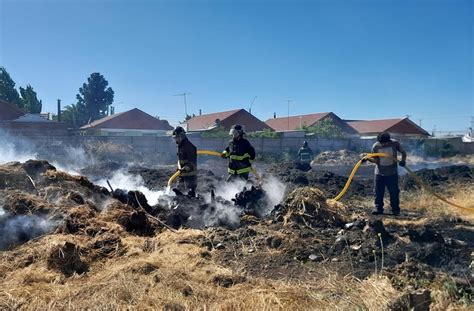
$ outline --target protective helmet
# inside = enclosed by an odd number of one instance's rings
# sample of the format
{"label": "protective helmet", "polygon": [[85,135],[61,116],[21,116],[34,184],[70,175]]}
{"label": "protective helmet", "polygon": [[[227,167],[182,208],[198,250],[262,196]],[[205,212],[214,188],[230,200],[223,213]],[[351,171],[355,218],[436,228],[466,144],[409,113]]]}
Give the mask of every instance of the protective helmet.
{"label": "protective helmet", "polygon": [[391,138],[389,133],[385,132],[383,132],[378,134],[377,139],[380,143],[385,143],[389,142]]}
{"label": "protective helmet", "polygon": [[308,142],[306,141],[304,141],[303,144],[304,147],[307,147],[308,146]]}
{"label": "protective helmet", "polygon": [[233,136],[235,134],[233,133],[238,133],[239,135],[243,135],[244,133],[244,131],[242,125],[236,124],[237,125],[233,125],[229,132],[229,135]]}
{"label": "protective helmet", "polygon": [[172,137],[179,137],[177,136],[185,137],[185,133],[186,133],[184,129],[180,126],[178,126],[173,130],[172,135]]}

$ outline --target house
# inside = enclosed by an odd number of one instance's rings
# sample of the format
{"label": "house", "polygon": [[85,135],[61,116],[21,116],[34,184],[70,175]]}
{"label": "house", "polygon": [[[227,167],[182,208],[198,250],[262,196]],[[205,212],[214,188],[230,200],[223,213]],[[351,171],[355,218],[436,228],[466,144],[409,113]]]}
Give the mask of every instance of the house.
{"label": "house", "polygon": [[130,110],[105,117],[95,121],[80,128],[80,133],[83,135],[108,136],[162,136],[166,135],[166,132],[173,129],[166,120],[161,120],[150,115],[136,108]]}
{"label": "house", "polygon": [[250,113],[243,109],[233,110],[196,116],[195,116],[188,120],[185,125],[187,131],[204,131],[213,129],[217,127],[221,127],[226,130],[230,130],[233,124],[238,124],[243,125],[246,132],[253,132],[265,130],[271,130],[271,127],[266,124],[254,116]]}
{"label": "house", "polygon": [[19,108],[8,102],[0,99],[0,130],[11,135],[31,137],[42,137],[54,135],[57,136],[64,136],[68,135],[67,127],[64,123],[47,120],[40,116],[40,114],[26,114],[21,110]]}
{"label": "house", "polygon": [[2,99],[0,99],[0,120],[12,120],[16,119],[25,114],[21,109],[14,105]]}
{"label": "house", "polygon": [[335,114],[331,112],[325,112],[323,113],[318,113],[285,117],[275,117],[266,121],[266,124],[278,132],[289,131],[301,130],[305,127],[315,126],[319,122],[326,120],[331,120],[333,124],[341,129],[343,133],[350,134],[356,134],[356,132],[353,128],[349,126],[341,119]]}
{"label": "house", "polygon": [[355,130],[359,136],[366,137],[373,137],[377,135],[382,132],[387,132],[397,137],[416,138],[426,138],[430,136],[430,134],[422,128],[407,118],[400,118],[396,119],[367,120],[345,120],[345,122]]}

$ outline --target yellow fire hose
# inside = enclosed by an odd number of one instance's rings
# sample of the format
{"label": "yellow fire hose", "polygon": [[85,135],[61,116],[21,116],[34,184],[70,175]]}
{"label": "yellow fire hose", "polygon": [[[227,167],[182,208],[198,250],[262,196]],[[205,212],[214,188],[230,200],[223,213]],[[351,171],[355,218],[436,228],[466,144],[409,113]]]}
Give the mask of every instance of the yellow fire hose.
{"label": "yellow fire hose", "polygon": [[[208,155],[221,157],[221,153],[220,152],[205,150],[198,150],[197,153],[199,155]],[[171,187],[171,185],[181,173],[182,172],[178,171],[172,175],[168,181],[167,187]],[[259,182],[263,181],[262,180],[261,177],[258,173],[254,167],[252,167],[251,171]]]}
{"label": "yellow fire hose", "polygon": [[169,179],[167,185],[168,188],[170,188],[172,183],[176,180],[176,177],[177,179],[180,174],[182,172],[178,170],[178,171],[175,172]]}
{"label": "yellow fire hose", "polygon": [[[384,153],[369,153],[357,162],[352,171],[344,187],[340,193],[333,200],[338,201],[345,194],[349,187],[355,174],[360,167],[364,159],[366,159],[378,157],[382,157],[391,158],[398,162],[398,160],[391,155]],[[474,207],[466,207],[449,201],[445,198],[441,196],[437,193],[427,184],[421,180],[421,178],[416,175],[412,170],[405,166],[403,168],[414,178],[417,183],[434,196],[440,200],[452,206],[465,210],[473,212],[474,211]]]}

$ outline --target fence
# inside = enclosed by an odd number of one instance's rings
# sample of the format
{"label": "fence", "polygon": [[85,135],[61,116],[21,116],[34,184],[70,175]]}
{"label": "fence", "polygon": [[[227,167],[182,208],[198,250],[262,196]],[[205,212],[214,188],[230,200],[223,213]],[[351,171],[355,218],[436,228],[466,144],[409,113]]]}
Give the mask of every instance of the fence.
{"label": "fence", "polygon": [[[57,135],[14,136],[8,135],[9,140],[14,143],[21,142],[22,145],[26,144],[49,150],[53,152],[66,146],[73,147],[80,147],[90,143],[107,143],[131,146],[134,152],[140,153],[144,155],[165,154],[172,156],[176,155],[176,146],[174,141],[170,137],[118,136],[79,136]],[[293,137],[282,137],[280,138],[248,138],[258,153],[278,154],[289,153],[295,153],[305,140],[315,152],[346,149],[358,152],[369,152],[375,139],[345,138],[332,138],[310,137],[305,138]],[[460,138],[456,139],[428,139],[424,140],[414,139],[402,139],[401,142],[407,151],[416,152],[420,154],[443,148],[448,144],[450,149],[456,152],[466,154],[474,154],[474,143],[463,143]],[[228,139],[222,138],[205,138],[198,136],[190,136],[190,140],[195,144],[198,149],[220,151],[227,145]],[[7,137],[5,133],[0,132],[0,137]]]}

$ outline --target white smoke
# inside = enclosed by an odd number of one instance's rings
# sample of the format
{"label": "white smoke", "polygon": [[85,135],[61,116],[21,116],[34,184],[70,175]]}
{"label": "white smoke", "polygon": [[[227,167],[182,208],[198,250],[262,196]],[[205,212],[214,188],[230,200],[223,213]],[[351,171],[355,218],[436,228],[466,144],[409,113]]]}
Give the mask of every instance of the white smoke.
{"label": "white smoke", "polygon": [[0,207],[0,250],[8,249],[8,248],[25,242],[41,235],[51,232],[59,225],[59,221],[55,221],[36,215],[12,215],[7,211]]}
{"label": "white smoke", "polygon": [[[235,198],[236,194],[242,192],[244,188],[250,189],[253,185],[248,181],[247,181],[240,179],[235,179],[235,180],[228,182],[223,182],[218,184],[215,190],[216,195],[219,196],[228,201],[230,201]],[[208,202],[210,202],[210,195],[208,198]]]}
{"label": "white smoke", "polygon": [[275,206],[281,203],[284,197],[286,190],[286,185],[274,176],[270,175],[265,177],[262,187],[266,194],[267,198],[267,204],[265,212],[264,210],[264,215],[268,214],[273,210]]}
{"label": "white smoke", "polygon": [[0,131],[0,164],[2,164],[14,161],[24,162],[30,159],[37,159],[37,154],[32,147],[32,144],[27,141],[23,139],[17,139],[13,138],[9,135],[2,131]]}
{"label": "white smoke", "polygon": [[96,160],[86,152],[84,148],[80,147],[65,146],[63,148],[65,157],[49,162],[59,170],[63,171],[71,175],[81,175],[80,170],[88,166],[95,164]]}
{"label": "white smoke", "polygon": [[[130,191],[133,190],[137,190],[143,193],[147,199],[149,205],[154,205],[158,203],[159,198],[165,195],[165,189],[156,191],[155,190],[151,190],[145,186],[145,183],[142,177],[138,175],[127,174],[121,171],[117,171],[109,180],[111,186],[115,189],[121,189]],[[101,179],[95,183],[99,185],[108,188],[107,179]]]}
{"label": "white smoke", "polygon": [[[211,195],[208,194],[204,197],[206,202],[212,206],[212,208],[204,210],[201,215],[195,215],[195,217],[202,217],[205,226],[214,226],[224,224],[231,227],[238,227],[240,223],[240,217],[242,213],[242,208],[231,203],[238,193],[242,192],[245,189],[250,190],[252,186],[251,182],[238,179],[230,182],[219,183],[215,190],[215,195],[225,200],[227,202],[222,202],[218,200],[212,204],[211,199]],[[286,187],[283,183],[273,176],[267,176],[263,181],[262,188],[265,193],[264,199],[259,202],[259,213],[264,216],[269,214],[273,210],[275,206],[282,202],[286,191]]]}

